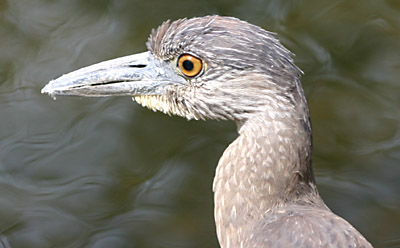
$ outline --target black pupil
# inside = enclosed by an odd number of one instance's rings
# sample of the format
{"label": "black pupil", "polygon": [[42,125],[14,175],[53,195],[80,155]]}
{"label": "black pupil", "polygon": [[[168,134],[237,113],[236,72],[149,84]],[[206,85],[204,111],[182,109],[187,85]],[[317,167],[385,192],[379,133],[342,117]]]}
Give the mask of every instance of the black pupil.
{"label": "black pupil", "polygon": [[189,60],[185,60],[182,65],[183,65],[183,68],[188,71],[189,71],[193,70],[194,66],[193,62],[192,62]]}

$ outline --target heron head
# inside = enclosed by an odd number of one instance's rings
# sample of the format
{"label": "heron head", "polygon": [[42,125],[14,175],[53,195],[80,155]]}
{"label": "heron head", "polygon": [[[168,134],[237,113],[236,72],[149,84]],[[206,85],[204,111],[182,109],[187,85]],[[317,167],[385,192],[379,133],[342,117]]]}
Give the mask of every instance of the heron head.
{"label": "heron head", "polygon": [[51,81],[42,89],[42,93],[53,95],[100,96],[112,96],[129,95],[139,103],[153,110],[181,116],[190,119],[226,119],[239,120],[247,118],[253,113],[259,111],[267,104],[275,104],[280,101],[294,102],[290,99],[294,89],[299,88],[299,79],[301,72],[293,63],[290,52],[280,44],[273,34],[256,26],[232,17],[208,16],[196,18],[178,20],[171,23],[167,21],[153,31],[147,43],[149,51],[103,62],[69,73]]}

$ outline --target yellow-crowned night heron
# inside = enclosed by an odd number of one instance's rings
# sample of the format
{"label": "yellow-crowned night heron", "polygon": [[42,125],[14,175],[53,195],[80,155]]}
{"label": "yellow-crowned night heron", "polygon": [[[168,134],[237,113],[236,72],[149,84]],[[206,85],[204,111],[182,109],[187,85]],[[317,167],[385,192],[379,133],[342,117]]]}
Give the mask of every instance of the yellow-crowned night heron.
{"label": "yellow-crowned night heron", "polygon": [[151,109],[192,119],[234,120],[237,124],[239,136],[224,152],[218,164],[213,187],[215,195],[215,218],[219,242],[222,248],[235,247],[371,247],[370,243],[352,226],[345,220],[331,212],[318,194],[311,165],[312,135],[308,106],[300,82],[301,71],[294,65],[290,52],[281,45],[274,35],[256,26],[235,18],[215,16],[209,16],[164,23],[151,34],[147,44],[149,51],[104,62],[72,72],[50,82],[41,91],[50,95],[102,96],[131,96],[139,103]]}

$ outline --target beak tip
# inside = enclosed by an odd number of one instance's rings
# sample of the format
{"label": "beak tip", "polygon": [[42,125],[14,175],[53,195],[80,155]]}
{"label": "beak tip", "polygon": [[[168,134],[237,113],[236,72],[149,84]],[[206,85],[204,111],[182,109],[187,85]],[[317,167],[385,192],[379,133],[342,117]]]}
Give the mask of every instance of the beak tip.
{"label": "beak tip", "polygon": [[44,94],[48,93],[47,87],[46,86],[41,89],[41,93]]}
{"label": "beak tip", "polygon": [[53,81],[55,80],[52,80],[46,84],[41,90],[41,94],[46,94],[53,98],[54,99],[55,99],[56,91],[53,86]]}
{"label": "beak tip", "polygon": [[41,90],[41,93],[44,94],[50,94],[52,90],[51,89],[50,85],[52,81],[51,81],[45,85]]}

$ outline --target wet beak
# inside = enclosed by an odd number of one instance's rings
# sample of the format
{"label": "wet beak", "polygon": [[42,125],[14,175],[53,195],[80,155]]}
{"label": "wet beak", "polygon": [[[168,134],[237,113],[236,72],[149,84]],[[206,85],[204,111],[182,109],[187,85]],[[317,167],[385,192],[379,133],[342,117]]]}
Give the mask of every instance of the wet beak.
{"label": "wet beak", "polygon": [[120,96],[159,95],[163,95],[168,87],[175,85],[187,85],[186,80],[178,75],[171,64],[157,59],[149,52],[142,53],[128,56],[106,61],[93,65],[71,72],[49,82],[41,91],[53,97],[60,95],[69,95],[91,97],[114,96]]}

